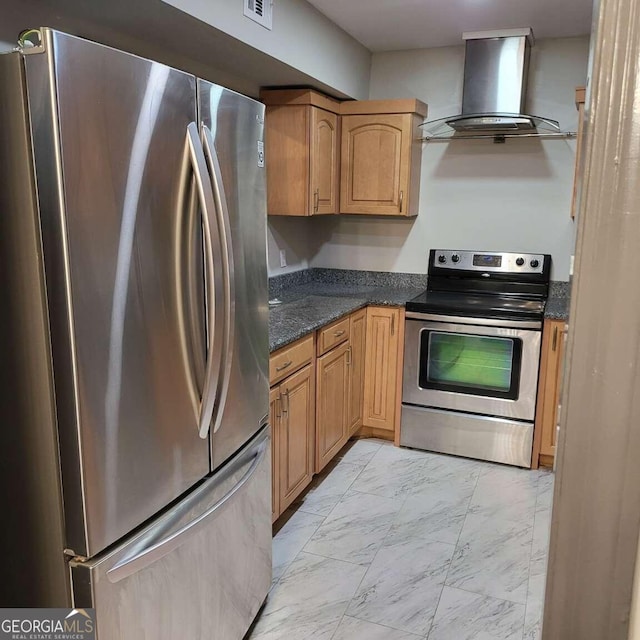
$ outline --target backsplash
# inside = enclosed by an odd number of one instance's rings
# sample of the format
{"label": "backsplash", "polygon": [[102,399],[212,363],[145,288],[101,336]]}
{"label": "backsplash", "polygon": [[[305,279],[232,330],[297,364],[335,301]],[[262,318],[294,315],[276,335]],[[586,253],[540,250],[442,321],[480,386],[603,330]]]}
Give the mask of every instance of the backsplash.
{"label": "backsplash", "polygon": [[[404,289],[409,288],[426,288],[428,279],[427,274],[339,269],[325,268],[310,268],[276,276],[269,277],[269,299],[279,297],[282,293],[290,288],[315,282],[340,285],[351,285],[361,287],[374,286]],[[549,294],[550,298],[569,299],[571,291],[571,283],[563,281],[551,281]]]}
{"label": "backsplash", "polygon": [[269,278],[269,298],[278,297],[283,291],[295,286],[316,282],[327,284],[362,286],[393,287],[405,289],[410,288],[426,288],[427,282],[427,275],[423,274],[354,270],[323,268],[311,268]]}

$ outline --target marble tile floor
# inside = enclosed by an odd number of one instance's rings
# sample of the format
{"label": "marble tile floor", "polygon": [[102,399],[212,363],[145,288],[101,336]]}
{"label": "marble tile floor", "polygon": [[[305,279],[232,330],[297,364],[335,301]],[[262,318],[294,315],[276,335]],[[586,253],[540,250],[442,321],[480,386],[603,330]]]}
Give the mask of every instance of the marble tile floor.
{"label": "marble tile floor", "polygon": [[327,470],[315,478],[309,490],[279,519],[273,547],[273,586],[261,614],[247,639],[263,640],[539,640],[554,474],[400,448],[380,440],[366,439],[349,443]]}

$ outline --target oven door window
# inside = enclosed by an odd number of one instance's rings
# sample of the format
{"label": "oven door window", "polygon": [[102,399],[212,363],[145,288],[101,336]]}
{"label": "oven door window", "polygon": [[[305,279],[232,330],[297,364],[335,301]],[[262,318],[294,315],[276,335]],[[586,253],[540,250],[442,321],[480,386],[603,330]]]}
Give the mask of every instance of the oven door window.
{"label": "oven door window", "polygon": [[423,330],[421,334],[419,384],[421,388],[517,400],[519,390],[519,375],[521,363],[522,343],[519,338],[484,336],[469,334]]}

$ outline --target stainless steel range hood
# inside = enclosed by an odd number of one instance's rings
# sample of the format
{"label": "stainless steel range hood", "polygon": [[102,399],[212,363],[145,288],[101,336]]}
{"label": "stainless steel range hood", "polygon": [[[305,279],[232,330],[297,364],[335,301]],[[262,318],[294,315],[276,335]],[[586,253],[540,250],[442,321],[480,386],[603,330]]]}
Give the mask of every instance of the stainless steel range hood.
{"label": "stainless steel range hood", "polygon": [[[534,41],[533,33],[531,28],[470,32],[462,34],[466,44],[465,55],[462,108],[461,114],[445,118],[423,125],[427,138],[469,137],[497,137],[507,134],[528,134],[538,135],[538,129],[545,135],[561,132],[557,121],[525,114],[530,51]],[[457,136],[456,132],[470,134],[466,136]]]}

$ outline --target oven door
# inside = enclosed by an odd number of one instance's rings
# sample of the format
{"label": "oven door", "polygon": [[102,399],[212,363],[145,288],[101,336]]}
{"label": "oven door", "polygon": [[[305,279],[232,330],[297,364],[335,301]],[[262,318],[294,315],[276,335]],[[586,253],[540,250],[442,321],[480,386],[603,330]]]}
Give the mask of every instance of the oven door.
{"label": "oven door", "polygon": [[533,422],[535,411],[541,335],[540,322],[530,322],[435,316],[428,314],[406,313],[403,403]]}

